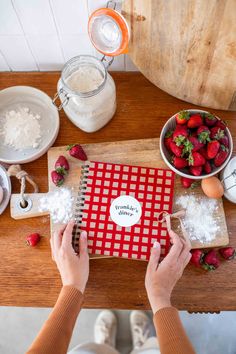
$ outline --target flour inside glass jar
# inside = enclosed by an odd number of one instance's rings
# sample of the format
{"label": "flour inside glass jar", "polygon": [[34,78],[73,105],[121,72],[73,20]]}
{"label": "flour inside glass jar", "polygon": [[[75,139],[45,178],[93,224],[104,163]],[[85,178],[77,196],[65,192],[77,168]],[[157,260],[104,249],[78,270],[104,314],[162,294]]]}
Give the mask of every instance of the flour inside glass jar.
{"label": "flour inside glass jar", "polygon": [[66,81],[67,86],[72,90],[77,92],[84,93],[85,93],[96,90],[102,83],[104,79],[102,76],[101,72],[97,69],[93,67],[90,67],[82,66],[68,77]]}
{"label": "flour inside glass jar", "polygon": [[[64,74],[64,82],[67,87],[63,87],[63,83],[60,79],[58,86],[58,90],[65,88],[64,89],[60,96],[61,102],[66,101],[66,103],[63,107],[66,114],[75,125],[84,131],[90,133],[99,130],[109,122],[113,116],[116,110],[116,90],[114,82],[110,75],[104,68],[100,61],[97,62],[89,63],[86,65],[78,65],[78,67],[68,74]],[[98,59],[91,58],[86,60],[94,61]],[[69,91],[67,97],[65,93],[68,87]]]}

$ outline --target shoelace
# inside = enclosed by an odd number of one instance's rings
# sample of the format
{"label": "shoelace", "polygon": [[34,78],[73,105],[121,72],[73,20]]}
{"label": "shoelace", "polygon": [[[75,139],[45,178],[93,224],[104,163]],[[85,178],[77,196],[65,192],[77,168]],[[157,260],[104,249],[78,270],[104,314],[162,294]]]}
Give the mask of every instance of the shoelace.
{"label": "shoelace", "polygon": [[102,322],[101,324],[100,322],[100,329],[104,336],[104,343],[109,344],[110,342],[110,328],[108,327],[106,322]]}
{"label": "shoelace", "polygon": [[143,328],[142,324],[135,324],[133,328],[135,336],[134,337],[135,342],[134,345],[135,348],[139,347],[143,344],[145,343],[149,336],[150,330],[149,332],[149,328]]}

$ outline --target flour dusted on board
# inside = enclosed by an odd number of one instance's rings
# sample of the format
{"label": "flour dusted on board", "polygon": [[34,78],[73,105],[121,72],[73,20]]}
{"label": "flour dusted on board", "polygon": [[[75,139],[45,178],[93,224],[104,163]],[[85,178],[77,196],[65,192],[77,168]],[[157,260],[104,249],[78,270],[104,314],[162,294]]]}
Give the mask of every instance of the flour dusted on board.
{"label": "flour dusted on board", "polygon": [[20,107],[15,110],[11,110],[6,112],[4,117],[0,117],[0,120],[2,128],[0,133],[3,137],[3,141],[4,145],[8,145],[12,147],[17,150],[21,150],[29,148],[38,148],[40,141],[41,137],[41,133],[40,120],[41,118],[39,114],[35,114],[27,107]]}
{"label": "flour dusted on board", "polygon": [[215,239],[216,236],[219,231],[219,225],[215,213],[218,207],[217,204],[217,200],[209,198],[203,197],[197,197],[193,195],[184,195],[177,198],[176,204],[187,211],[184,218],[183,217],[183,222],[191,240],[195,240],[199,241],[204,244],[210,242]]}
{"label": "flour dusted on board", "polygon": [[72,196],[72,192],[70,189],[66,188],[61,188],[57,190],[48,194],[40,199],[39,204],[39,211],[49,211],[52,220],[56,225],[56,223],[60,223],[64,224],[69,222],[68,221],[73,218],[73,205],[74,197]]}

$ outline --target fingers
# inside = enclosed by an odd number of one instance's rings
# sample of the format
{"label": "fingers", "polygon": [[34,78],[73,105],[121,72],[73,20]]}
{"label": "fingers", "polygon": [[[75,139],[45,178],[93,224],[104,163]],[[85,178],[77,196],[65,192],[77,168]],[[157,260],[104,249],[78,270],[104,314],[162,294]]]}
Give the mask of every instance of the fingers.
{"label": "fingers", "polygon": [[62,239],[61,244],[62,247],[69,250],[69,249],[73,250],[72,243],[72,234],[75,223],[75,221],[74,220],[70,220],[68,224],[67,224],[65,229],[63,235]]}
{"label": "fingers", "polygon": [[53,235],[53,242],[55,251],[59,250],[61,246],[62,242],[63,234],[66,228],[66,225],[64,225],[60,227],[59,230],[54,232]]}
{"label": "fingers", "polygon": [[153,248],[151,250],[150,258],[148,264],[147,270],[150,271],[155,271],[157,268],[160,257],[160,251],[161,253],[160,245],[157,241],[155,243],[154,241]]}
{"label": "fingers", "polygon": [[85,254],[87,257],[88,253],[87,238],[87,233],[86,231],[82,231],[80,235],[79,244],[79,253],[80,257],[83,257]]}
{"label": "fingers", "polygon": [[168,256],[167,254],[166,259],[173,259],[177,260],[180,255],[182,251],[184,246],[182,240],[181,242],[180,238],[174,231],[170,230],[169,234],[172,240],[173,245],[172,246],[170,250]]}

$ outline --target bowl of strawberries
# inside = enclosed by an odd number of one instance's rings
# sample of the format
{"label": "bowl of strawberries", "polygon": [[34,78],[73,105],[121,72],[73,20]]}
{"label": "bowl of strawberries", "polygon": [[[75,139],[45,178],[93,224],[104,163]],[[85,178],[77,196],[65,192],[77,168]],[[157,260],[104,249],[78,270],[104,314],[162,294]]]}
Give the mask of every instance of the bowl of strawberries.
{"label": "bowl of strawberries", "polygon": [[175,172],[181,176],[198,180],[218,174],[227,164],[232,154],[233,148],[233,142],[231,134],[224,121],[212,114],[206,111],[190,109],[178,112],[167,121],[162,130],[160,137],[160,149],[162,157],[167,165]]}

